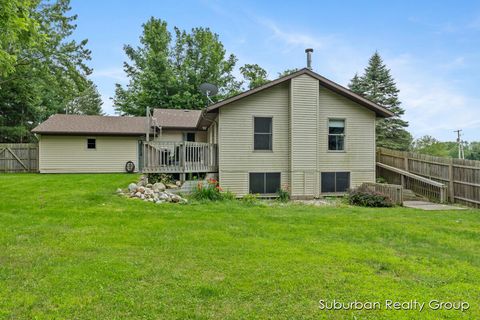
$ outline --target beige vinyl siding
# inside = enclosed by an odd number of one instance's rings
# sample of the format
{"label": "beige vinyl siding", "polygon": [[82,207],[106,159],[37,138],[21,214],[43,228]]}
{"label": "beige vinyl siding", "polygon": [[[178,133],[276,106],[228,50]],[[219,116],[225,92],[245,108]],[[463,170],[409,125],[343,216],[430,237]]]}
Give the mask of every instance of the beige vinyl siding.
{"label": "beige vinyl siding", "polygon": [[207,132],[205,131],[193,131],[171,130],[162,130],[162,133],[156,139],[156,141],[180,142],[184,140],[184,134],[188,132],[195,132],[195,136],[196,142],[207,142]]}
{"label": "beige vinyl siding", "polygon": [[[289,115],[288,111],[289,93],[288,84],[284,83],[237,101],[220,109],[219,114],[219,169],[220,182],[223,188],[234,192],[240,196],[249,192],[249,172],[281,172],[281,184],[289,184]],[[253,151],[254,134],[253,120],[255,116],[272,117],[273,151]]]}
{"label": "beige vinyl siding", "polygon": [[[125,172],[125,165],[127,161],[133,161],[138,170],[138,141],[142,138],[138,137],[86,136],[55,136],[41,135],[39,142],[39,169],[41,173],[80,173]],[[96,149],[87,149],[87,138],[96,138]]]}
{"label": "beige vinyl siding", "polygon": [[218,119],[218,115],[209,127],[208,126],[207,133],[207,142],[209,143],[213,143],[217,144],[218,142],[218,124],[217,126]]}
{"label": "beige vinyl siding", "polygon": [[290,121],[291,135],[290,145],[291,169],[291,192],[293,196],[314,196],[316,192],[317,150],[318,104],[319,81],[310,76],[306,75],[302,75],[291,80]]}
{"label": "beige vinyl siding", "polygon": [[[320,87],[319,102],[319,121],[318,168],[319,172],[334,171],[347,171],[351,172],[351,187],[355,187],[364,182],[371,182],[375,181],[375,121],[376,117],[374,112],[359,105],[325,88]],[[345,152],[333,152],[328,150],[328,118],[341,119],[345,119]]]}
{"label": "beige vinyl siding", "polygon": [[[281,172],[281,184],[290,186],[292,196],[309,198],[321,195],[321,172],[350,171],[351,187],[357,186],[363,182],[375,181],[375,113],[319,85],[319,81],[308,75],[302,75],[292,79],[289,83],[281,84],[234,102],[219,109],[219,159],[220,167],[219,174],[222,187],[241,196],[249,192],[249,172]],[[273,117],[273,151],[253,151],[253,116]],[[345,152],[328,151],[328,119],[344,119],[346,127]]]}

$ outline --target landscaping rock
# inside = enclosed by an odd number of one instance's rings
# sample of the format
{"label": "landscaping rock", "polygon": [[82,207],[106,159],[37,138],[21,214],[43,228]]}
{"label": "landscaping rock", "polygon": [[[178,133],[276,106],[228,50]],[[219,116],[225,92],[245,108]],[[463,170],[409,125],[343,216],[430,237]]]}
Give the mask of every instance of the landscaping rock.
{"label": "landscaping rock", "polygon": [[155,191],[161,191],[159,192],[165,191],[166,187],[163,183],[159,182],[158,182],[154,184],[152,188]]}
{"label": "landscaping rock", "polygon": [[173,195],[171,198],[172,202],[176,203],[180,202],[182,198],[181,197],[177,195]]}
{"label": "landscaping rock", "polygon": [[181,184],[178,180],[175,184],[168,184],[166,187],[164,183],[158,182],[154,184],[147,184],[145,179],[141,179],[138,183],[131,183],[128,187],[128,191],[125,191],[120,188],[117,189],[117,193],[128,197],[140,199],[148,202],[159,203],[159,204],[168,202],[177,203],[188,203],[188,200],[179,195],[173,193],[165,190],[168,188],[171,189],[178,189],[178,186],[181,186]]}
{"label": "landscaping rock", "polygon": [[182,186],[182,182],[180,181],[176,181],[175,183],[177,187],[181,187]]}
{"label": "landscaping rock", "polygon": [[137,184],[133,183],[130,183],[128,187],[129,191],[131,192],[135,192],[137,189]]}

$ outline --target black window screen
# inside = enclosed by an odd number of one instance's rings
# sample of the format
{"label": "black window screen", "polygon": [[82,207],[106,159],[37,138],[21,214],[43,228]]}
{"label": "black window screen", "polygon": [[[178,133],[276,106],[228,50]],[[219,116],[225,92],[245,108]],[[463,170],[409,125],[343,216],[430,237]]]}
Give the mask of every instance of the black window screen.
{"label": "black window screen", "polygon": [[350,180],[350,173],[348,172],[337,172],[336,175],[336,192],[344,192],[348,190],[350,186],[349,184]]}
{"label": "black window screen", "polygon": [[87,138],[87,149],[96,149],[96,139],[89,138],[88,140]]}
{"label": "black window screen", "polygon": [[266,117],[254,117],[254,150],[272,150],[272,118]]}
{"label": "black window screen", "polygon": [[264,178],[264,173],[250,173],[250,193],[264,193],[264,182],[265,176]]}
{"label": "black window screen", "polygon": [[188,132],[187,134],[186,132],[185,140],[191,142],[195,142],[195,133],[193,132]]}
{"label": "black window screen", "polygon": [[321,192],[323,193],[340,192],[344,192],[348,190],[350,186],[350,172],[321,172]]}
{"label": "black window screen", "polygon": [[321,176],[321,188],[322,192],[335,192],[335,173],[331,172],[327,172],[329,173],[322,173]]}
{"label": "black window screen", "polygon": [[281,181],[281,177],[280,173],[250,173],[249,181],[250,187],[250,193],[267,194],[273,194],[277,192],[280,188]]}

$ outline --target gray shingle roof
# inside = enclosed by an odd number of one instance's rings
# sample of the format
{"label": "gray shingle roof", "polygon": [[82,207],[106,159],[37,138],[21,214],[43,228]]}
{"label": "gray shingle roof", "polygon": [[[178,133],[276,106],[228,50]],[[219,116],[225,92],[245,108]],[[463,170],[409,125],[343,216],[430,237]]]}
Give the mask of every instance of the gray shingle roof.
{"label": "gray shingle roof", "polygon": [[153,116],[155,120],[157,125],[163,128],[195,129],[196,128],[201,118],[202,110],[194,110],[172,109],[154,109]]}
{"label": "gray shingle roof", "polygon": [[146,128],[146,117],[136,117],[104,116],[74,115],[57,114],[52,116],[32,130],[33,133],[46,134],[81,134],[122,135],[140,135],[145,134]]}

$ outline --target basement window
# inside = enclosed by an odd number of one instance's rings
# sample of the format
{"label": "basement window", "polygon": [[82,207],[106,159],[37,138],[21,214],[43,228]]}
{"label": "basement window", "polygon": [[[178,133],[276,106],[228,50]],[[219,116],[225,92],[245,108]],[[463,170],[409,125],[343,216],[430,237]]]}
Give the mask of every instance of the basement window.
{"label": "basement window", "polygon": [[321,193],[335,193],[346,192],[350,187],[350,172],[321,172]]}
{"label": "basement window", "polygon": [[88,138],[87,141],[87,149],[96,149],[96,139],[92,138]]}
{"label": "basement window", "polygon": [[249,192],[253,194],[275,194],[280,188],[280,179],[281,181],[280,173],[249,173]]}
{"label": "basement window", "polygon": [[272,117],[254,117],[254,150],[272,150]]}
{"label": "basement window", "polygon": [[329,126],[328,131],[329,129],[328,140],[328,151],[344,151],[345,147],[345,142],[344,144],[345,136],[345,120],[339,119],[330,119],[328,124]]}

